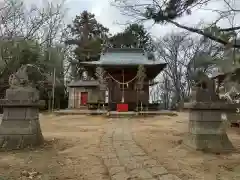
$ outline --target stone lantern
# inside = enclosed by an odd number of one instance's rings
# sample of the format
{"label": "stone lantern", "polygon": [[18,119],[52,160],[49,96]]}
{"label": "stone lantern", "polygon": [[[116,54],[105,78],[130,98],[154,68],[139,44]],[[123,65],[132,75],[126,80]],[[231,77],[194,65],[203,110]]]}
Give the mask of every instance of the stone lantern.
{"label": "stone lantern", "polygon": [[10,88],[6,90],[5,99],[0,99],[0,105],[3,106],[3,113],[2,122],[0,125],[0,150],[12,150],[41,145],[43,142],[43,137],[40,126],[39,119],[39,107],[44,105],[45,102],[39,100],[39,93],[37,89],[28,81],[28,77],[26,67],[25,65],[24,67],[20,68],[17,73],[10,76],[9,81]]}
{"label": "stone lantern", "polygon": [[207,76],[203,78],[199,82],[196,87],[193,88],[192,97],[192,102],[184,104],[184,108],[189,110],[189,131],[187,136],[184,141],[184,144],[196,150],[201,150],[205,152],[211,152],[215,153],[230,152],[234,150],[234,148],[228,137],[226,133],[226,123],[222,119],[222,114],[227,111],[235,111],[236,109],[235,104],[231,104],[221,101],[215,91],[214,81],[210,79]]}

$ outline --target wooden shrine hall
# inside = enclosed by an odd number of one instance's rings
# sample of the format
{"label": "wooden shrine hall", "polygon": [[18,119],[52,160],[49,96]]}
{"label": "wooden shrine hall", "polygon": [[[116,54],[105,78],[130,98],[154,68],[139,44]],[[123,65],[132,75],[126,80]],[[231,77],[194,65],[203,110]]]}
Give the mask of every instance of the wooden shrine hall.
{"label": "wooden shrine hall", "polygon": [[[106,79],[108,91],[108,106],[110,111],[136,111],[139,107],[143,108],[148,106],[149,102],[149,90],[150,82],[166,67],[166,63],[163,63],[151,56],[142,49],[130,48],[108,48],[102,53],[99,61],[83,62],[81,63],[89,68],[94,67],[92,68],[101,67],[104,71],[104,78]],[[139,89],[138,72],[140,64],[144,69],[144,83],[143,81],[140,91]]]}

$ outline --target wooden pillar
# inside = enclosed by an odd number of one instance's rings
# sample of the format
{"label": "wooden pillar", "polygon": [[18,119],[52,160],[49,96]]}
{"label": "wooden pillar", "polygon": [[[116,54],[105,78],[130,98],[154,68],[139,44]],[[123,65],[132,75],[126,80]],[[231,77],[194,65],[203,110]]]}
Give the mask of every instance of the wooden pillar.
{"label": "wooden pillar", "polygon": [[124,92],[124,84],[125,86],[124,81],[124,69],[122,69],[122,80],[123,78],[122,84],[123,82],[122,87],[122,98],[121,102],[124,103],[125,102],[125,98],[124,95],[125,97]]}

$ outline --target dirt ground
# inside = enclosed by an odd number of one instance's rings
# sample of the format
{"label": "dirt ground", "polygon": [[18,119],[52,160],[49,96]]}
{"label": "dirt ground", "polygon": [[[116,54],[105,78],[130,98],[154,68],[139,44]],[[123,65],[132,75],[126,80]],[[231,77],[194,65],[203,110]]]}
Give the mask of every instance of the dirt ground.
{"label": "dirt ground", "polygon": [[[74,115],[65,116],[41,115],[40,120],[43,134],[46,142],[42,147],[12,152],[0,152],[0,179],[20,179],[25,180],[30,179],[53,180],[79,180],[83,179],[87,180],[105,180],[110,179],[109,173],[101,158],[102,151],[99,145],[101,138],[107,130],[110,124],[116,121],[121,121],[121,119],[106,119],[102,117],[94,116],[93,117],[87,116]],[[236,152],[226,155],[205,154],[188,149],[182,145],[182,141],[187,131],[187,113],[179,113],[179,116],[162,116],[132,120],[131,124],[134,141],[152,157],[157,159],[170,173],[176,175],[183,180],[240,180],[240,128],[235,128],[229,129],[228,135],[233,144],[237,148]]]}
{"label": "dirt ground", "polygon": [[179,176],[182,180],[188,180],[240,180],[240,128],[233,128],[228,130],[228,135],[231,141],[236,148],[236,152],[226,155],[205,154],[201,152],[197,152],[193,150],[187,148],[182,145],[182,141],[187,131],[188,126],[187,113],[179,113],[177,117],[164,117],[164,120],[160,117],[156,117],[153,119],[149,119],[141,120],[134,128],[134,136],[139,145],[144,149],[150,154],[158,159],[168,171]]}

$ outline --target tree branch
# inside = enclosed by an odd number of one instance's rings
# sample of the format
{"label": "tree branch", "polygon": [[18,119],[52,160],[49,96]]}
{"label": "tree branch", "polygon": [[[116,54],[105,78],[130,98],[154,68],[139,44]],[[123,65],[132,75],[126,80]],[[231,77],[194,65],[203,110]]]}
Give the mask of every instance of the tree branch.
{"label": "tree branch", "polygon": [[[232,42],[225,41],[222,39],[213,35],[210,33],[204,32],[204,31],[199,29],[186,26],[180,24],[176,22],[171,20],[166,20],[170,23],[173,24],[178,27],[184,29],[188,31],[202,35],[210,39],[226,46],[227,44],[228,46],[231,42],[232,43]],[[240,48],[240,44],[234,44],[236,43],[232,44],[233,47],[238,48]]]}
{"label": "tree branch", "polygon": [[240,30],[240,26],[236,26],[236,27],[227,28],[219,29],[219,31],[221,31],[224,32],[222,31],[228,32],[233,31]]}

